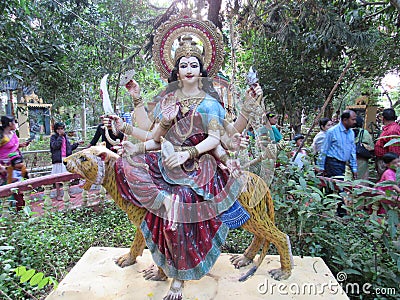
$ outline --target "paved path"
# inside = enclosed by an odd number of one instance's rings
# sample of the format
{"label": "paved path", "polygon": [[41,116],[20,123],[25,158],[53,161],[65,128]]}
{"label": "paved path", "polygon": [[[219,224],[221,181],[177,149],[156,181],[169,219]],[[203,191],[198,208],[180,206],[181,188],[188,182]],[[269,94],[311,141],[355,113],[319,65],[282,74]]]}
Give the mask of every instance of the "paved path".
{"label": "paved path", "polygon": [[[70,186],[70,195],[73,196],[70,200],[71,204],[71,209],[77,208],[82,206],[83,201],[82,192],[83,190],[78,185]],[[31,195],[31,201],[30,206],[32,211],[39,213],[39,215],[43,214],[44,210],[43,209],[44,204],[43,197],[43,192],[39,192]],[[88,194],[88,206],[97,205],[100,201],[100,187],[98,186],[91,189]],[[53,189],[50,194],[52,202],[52,211],[57,211],[64,210],[65,206],[64,201],[58,201],[56,198],[56,191],[57,190]],[[106,199],[111,199],[111,197],[106,193]]]}

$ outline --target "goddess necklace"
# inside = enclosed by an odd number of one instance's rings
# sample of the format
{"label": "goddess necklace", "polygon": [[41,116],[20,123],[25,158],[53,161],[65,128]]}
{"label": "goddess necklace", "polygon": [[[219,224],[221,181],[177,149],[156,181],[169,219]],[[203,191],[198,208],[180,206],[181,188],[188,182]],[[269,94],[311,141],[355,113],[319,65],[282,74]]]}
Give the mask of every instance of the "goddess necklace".
{"label": "goddess necklace", "polygon": [[181,105],[181,111],[183,116],[191,109],[193,110],[191,115],[190,118],[190,126],[187,132],[186,133],[182,133],[177,122],[175,117],[175,131],[177,135],[185,140],[191,133],[193,129],[193,127],[195,111],[200,103],[204,98],[205,96],[205,92],[201,90],[200,92],[195,95],[191,96],[188,96],[183,93],[181,89],[176,90],[176,96],[178,97],[180,105]]}
{"label": "goddess necklace", "polygon": [[188,111],[189,111],[192,106],[196,106],[204,99],[205,93],[202,89],[197,94],[190,96],[184,94],[182,90],[178,89],[177,91],[176,89],[176,95],[178,98],[181,105],[181,110],[184,116]]}

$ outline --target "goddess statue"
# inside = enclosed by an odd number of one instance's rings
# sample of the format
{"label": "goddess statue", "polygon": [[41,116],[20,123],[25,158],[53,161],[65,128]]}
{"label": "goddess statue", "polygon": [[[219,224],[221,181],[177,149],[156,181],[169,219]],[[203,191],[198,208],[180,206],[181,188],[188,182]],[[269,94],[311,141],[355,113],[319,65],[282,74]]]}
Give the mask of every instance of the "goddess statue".
{"label": "goddess statue", "polygon": [[[129,196],[128,200],[148,210],[140,229],[145,237],[146,243],[158,268],[150,268],[145,273],[145,278],[157,280],[163,279],[164,274],[173,279],[169,292],[164,299],[182,299],[182,289],[184,281],[201,278],[208,273],[220,255],[220,249],[226,238],[229,228],[237,228],[249,219],[249,215],[236,200],[245,182],[238,174],[236,161],[229,158],[226,148],[238,148],[242,139],[234,132],[242,132],[245,128],[252,109],[251,105],[245,105],[234,124],[226,124],[225,119],[225,110],[208,76],[217,72],[223,60],[223,51],[221,39],[212,24],[188,17],[172,19],[156,33],[153,51],[157,65],[163,75],[169,74],[169,85],[158,97],[159,101],[153,113],[148,114],[144,107],[139,84],[133,80],[129,80],[126,86],[133,98],[138,129],[113,116],[106,117],[104,122],[114,121],[118,130],[138,138],[144,142],[135,144],[125,140],[118,151],[123,158],[117,162],[117,180]],[[256,102],[256,98],[263,92],[257,84],[246,92],[247,104]],[[169,49],[175,49],[172,54]]]}

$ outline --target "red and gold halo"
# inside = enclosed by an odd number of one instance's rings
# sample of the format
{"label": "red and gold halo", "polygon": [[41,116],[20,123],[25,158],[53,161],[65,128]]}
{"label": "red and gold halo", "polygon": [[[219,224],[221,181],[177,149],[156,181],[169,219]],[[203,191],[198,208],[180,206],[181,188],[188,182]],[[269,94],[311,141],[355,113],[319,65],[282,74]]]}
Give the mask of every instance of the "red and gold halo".
{"label": "red and gold halo", "polygon": [[195,39],[198,39],[202,45],[204,54],[204,68],[207,70],[209,78],[215,76],[223,63],[224,55],[222,39],[222,35],[212,22],[195,19],[189,16],[185,13],[173,16],[166,22],[158,28],[154,37],[154,44],[152,50],[154,63],[163,78],[167,78],[169,77],[174,66],[174,46],[176,42],[181,36],[189,34]]}

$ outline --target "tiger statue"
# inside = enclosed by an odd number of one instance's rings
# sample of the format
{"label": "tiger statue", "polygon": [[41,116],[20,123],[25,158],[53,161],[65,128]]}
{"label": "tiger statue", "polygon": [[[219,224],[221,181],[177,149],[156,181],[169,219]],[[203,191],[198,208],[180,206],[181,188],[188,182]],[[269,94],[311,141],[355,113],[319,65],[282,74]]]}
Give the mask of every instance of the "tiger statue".
{"label": "tiger statue", "polygon": [[[293,260],[290,245],[289,237],[278,229],[274,223],[274,208],[272,199],[267,185],[261,178],[252,173],[244,172],[247,177],[247,182],[245,187],[239,196],[239,202],[250,215],[250,219],[242,225],[242,228],[248,231],[254,235],[252,242],[242,255],[235,255],[231,257],[231,263],[237,268],[245,266],[251,263],[261,247],[261,252],[255,266],[239,279],[241,281],[245,280],[255,272],[262,262],[266,255],[269,248],[269,244],[273,243],[276,247],[280,256],[281,269],[270,270],[271,277],[278,280],[286,279],[291,275],[291,271],[293,264]],[[86,190],[89,190],[93,184],[101,184],[119,207],[126,212],[131,222],[139,229],[147,211],[145,208],[138,207],[129,201],[125,200],[119,192],[117,187],[115,165],[120,156],[108,149],[103,145],[88,148],[71,155],[64,159],[64,163],[68,172],[79,174],[85,181],[82,187]],[[137,257],[141,255],[146,245],[143,235],[138,229],[130,247],[130,251],[117,259],[116,263],[121,267],[125,267],[134,264]],[[161,268],[157,268],[158,276],[150,276],[145,279],[160,280],[166,280],[167,278]]]}

